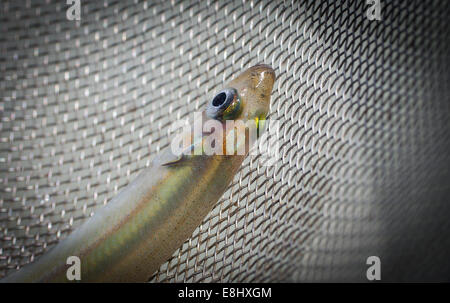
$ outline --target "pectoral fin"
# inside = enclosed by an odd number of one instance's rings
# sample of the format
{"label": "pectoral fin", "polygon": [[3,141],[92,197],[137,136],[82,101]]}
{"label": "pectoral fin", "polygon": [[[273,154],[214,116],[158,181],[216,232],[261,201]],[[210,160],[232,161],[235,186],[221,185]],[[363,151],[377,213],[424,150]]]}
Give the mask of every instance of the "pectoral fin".
{"label": "pectoral fin", "polygon": [[[191,145],[186,148],[178,155],[174,154],[171,149],[170,146],[168,147],[164,150],[155,158],[154,163],[155,164],[162,166],[168,166],[182,162],[191,158],[195,156],[194,155],[198,153],[199,149],[202,145],[202,141],[199,142]],[[200,153],[202,150],[200,148]]]}

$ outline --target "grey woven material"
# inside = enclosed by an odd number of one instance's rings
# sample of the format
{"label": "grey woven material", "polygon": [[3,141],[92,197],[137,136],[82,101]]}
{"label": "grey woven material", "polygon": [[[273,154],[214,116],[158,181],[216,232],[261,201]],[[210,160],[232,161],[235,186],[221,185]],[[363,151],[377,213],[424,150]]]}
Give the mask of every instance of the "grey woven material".
{"label": "grey woven material", "polygon": [[169,282],[366,281],[367,256],[380,256],[383,281],[442,281],[450,278],[449,196],[450,98],[449,55],[450,7],[447,1],[382,1],[381,21],[368,21],[366,1],[263,1],[181,1],[81,1],[81,21],[67,21],[65,1],[1,1],[0,14],[0,277],[33,260],[71,232],[131,181],[169,141],[168,130],[171,122],[203,108],[211,96],[235,74],[257,63],[271,64],[278,77],[273,93],[269,118],[280,121],[280,160],[270,167],[261,166],[256,156],[249,156],[227,191],[194,234],[149,280]]}

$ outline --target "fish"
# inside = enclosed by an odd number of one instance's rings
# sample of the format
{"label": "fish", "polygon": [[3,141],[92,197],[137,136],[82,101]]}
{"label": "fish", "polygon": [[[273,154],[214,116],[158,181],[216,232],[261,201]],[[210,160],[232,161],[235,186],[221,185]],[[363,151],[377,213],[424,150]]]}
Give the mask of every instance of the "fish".
{"label": "fish", "polygon": [[[262,132],[265,119],[270,109],[270,98],[276,77],[274,71],[269,65],[258,64],[240,73],[212,98],[201,115],[205,120],[214,122],[215,128],[205,129],[206,122],[202,122],[201,134],[196,136],[189,132],[181,132],[181,138],[189,143],[181,146],[182,152],[174,152],[173,143],[161,151],[147,168],[146,168],[114,198],[65,238],[40,257],[4,278],[0,282],[146,282],[194,232],[225,192],[255,142],[247,133],[238,132],[236,127],[226,128],[228,121],[241,121],[254,125],[258,133]],[[74,256],[79,260],[79,279],[69,279],[67,271],[71,263],[67,261]],[[216,153],[206,154],[207,146],[214,146]],[[216,143],[209,145],[212,134]]]}

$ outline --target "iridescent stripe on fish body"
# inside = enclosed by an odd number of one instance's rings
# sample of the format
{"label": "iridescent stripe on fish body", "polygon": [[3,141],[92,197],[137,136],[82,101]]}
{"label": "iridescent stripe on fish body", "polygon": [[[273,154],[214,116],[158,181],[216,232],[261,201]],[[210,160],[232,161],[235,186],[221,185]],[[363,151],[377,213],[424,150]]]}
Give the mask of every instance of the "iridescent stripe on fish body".
{"label": "iridescent stripe on fish body", "polygon": [[[69,267],[66,263],[68,256],[78,256],[81,261],[81,282],[145,282],[182,244],[202,221],[222,195],[241,165],[246,155],[202,155],[174,156],[169,146],[156,160],[110,202],[98,211],[81,226],[41,257],[5,278],[0,282],[67,282],[66,272]],[[265,117],[269,109],[270,96],[275,79],[274,70],[267,65],[257,65],[247,70],[228,83],[226,92],[218,96],[207,115],[223,122],[223,112],[228,119],[259,122],[260,117]],[[219,107],[229,101],[230,109]]]}

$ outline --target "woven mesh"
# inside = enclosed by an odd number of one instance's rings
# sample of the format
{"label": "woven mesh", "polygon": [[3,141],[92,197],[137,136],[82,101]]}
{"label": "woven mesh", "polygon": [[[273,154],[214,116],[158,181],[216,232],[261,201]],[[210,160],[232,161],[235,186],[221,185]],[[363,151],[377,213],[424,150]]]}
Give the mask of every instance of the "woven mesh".
{"label": "woven mesh", "polygon": [[203,108],[211,96],[235,74],[257,63],[271,64],[278,76],[274,89],[269,118],[280,121],[280,160],[272,166],[262,166],[256,156],[249,156],[218,204],[193,234],[149,280],[159,282],[365,281],[367,256],[380,256],[382,263],[382,279],[395,281],[416,280],[446,280],[450,277],[449,248],[449,160],[450,130],[449,23],[450,7],[447,1],[382,1],[381,21],[369,21],[366,15],[368,4],[361,0],[331,1],[230,1],[162,1],[81,1],[81,21],[67,21],[65,1],[2,1],[0,7],[0,277],[32,261],[66,236],[126,186],[160,149],[168,145],[168,128],[173,121]]}

